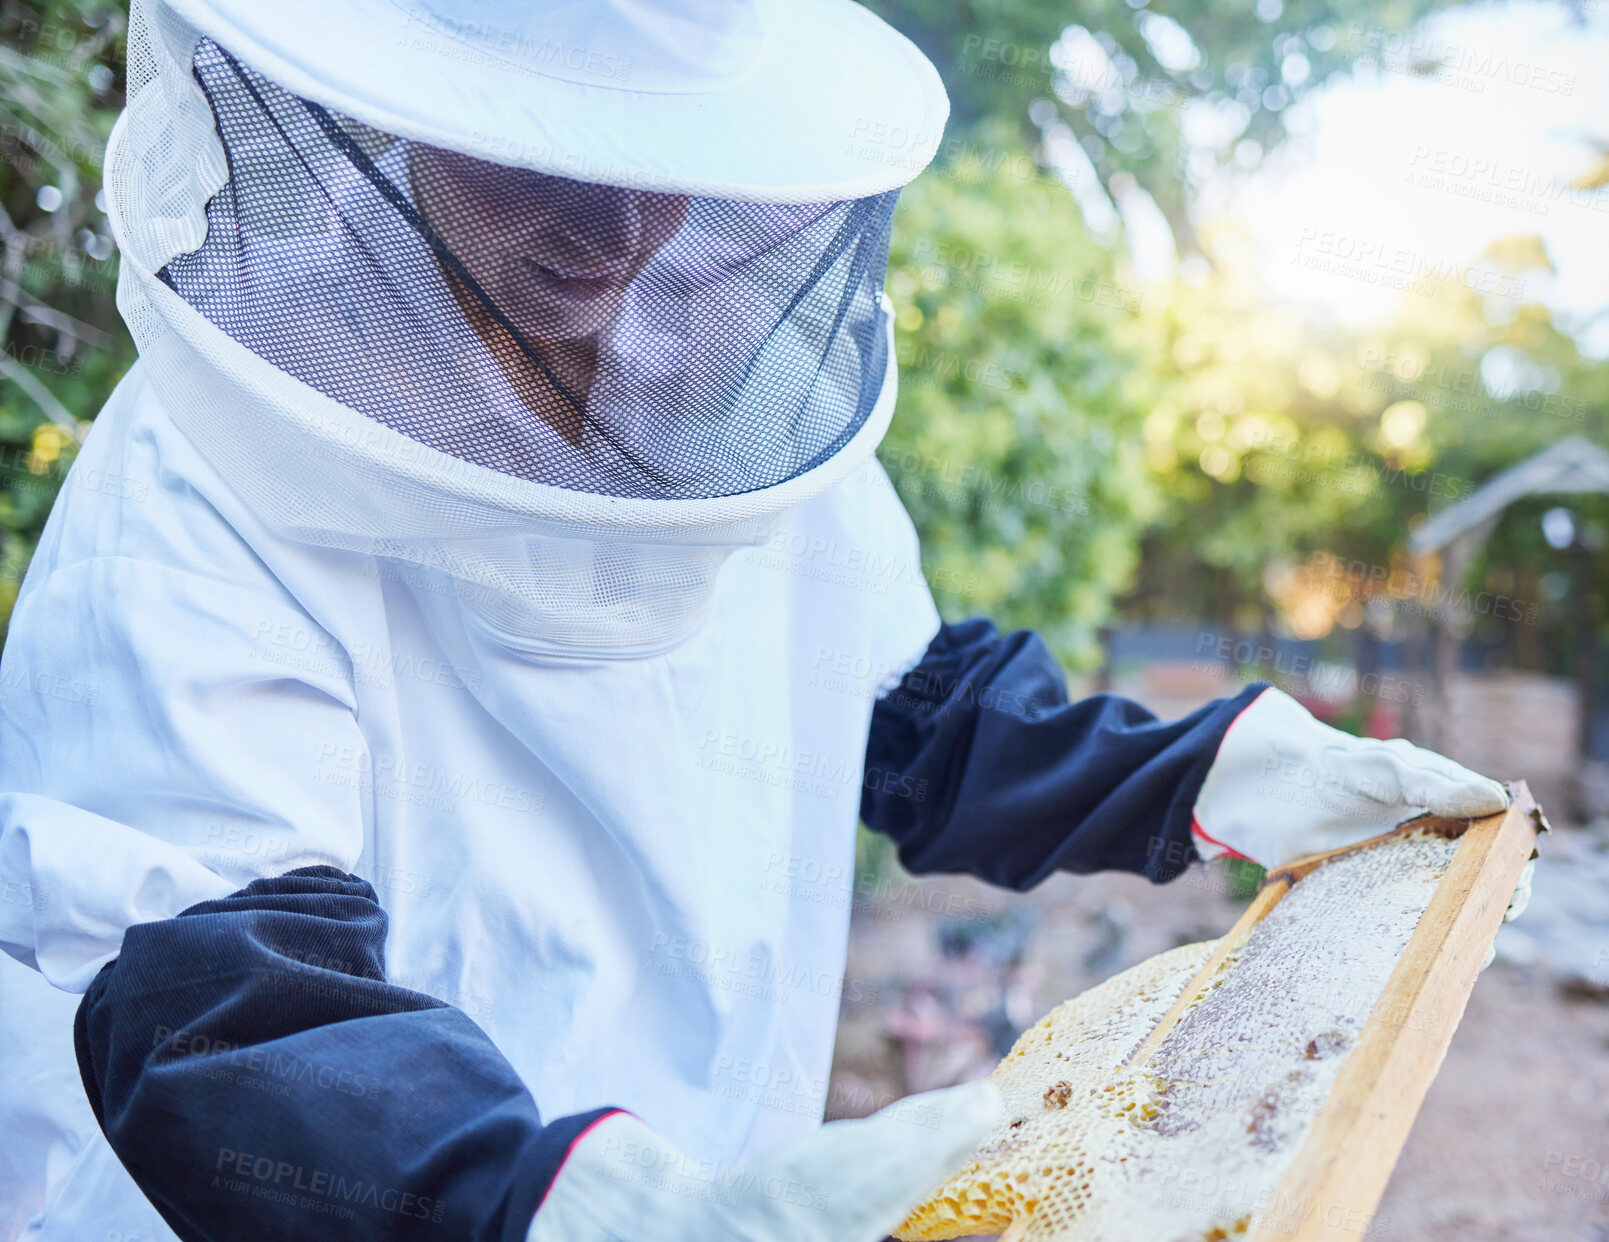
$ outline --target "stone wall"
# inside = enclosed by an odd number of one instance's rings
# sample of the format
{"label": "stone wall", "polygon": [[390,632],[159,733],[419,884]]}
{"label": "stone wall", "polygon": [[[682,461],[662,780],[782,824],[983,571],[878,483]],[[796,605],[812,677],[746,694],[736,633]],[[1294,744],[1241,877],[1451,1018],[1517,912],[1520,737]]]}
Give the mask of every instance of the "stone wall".
{"label": "stone wall", "polygon": [[1449,680],[1438,722],[1439,749],[1459,762],[1500,780],[1525,779],[1539,802],[1556,820],[1572,817],[1576,798],[1577,748],[1580,708],[1579,692],[1572,681],[1529,672],[1459,673]]}

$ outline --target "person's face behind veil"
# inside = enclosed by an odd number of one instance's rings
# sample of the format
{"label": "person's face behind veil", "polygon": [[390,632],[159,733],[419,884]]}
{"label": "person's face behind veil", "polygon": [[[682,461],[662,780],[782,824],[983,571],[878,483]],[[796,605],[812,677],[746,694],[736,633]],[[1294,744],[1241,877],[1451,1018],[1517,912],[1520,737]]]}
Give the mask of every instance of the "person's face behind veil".
{"label": "person's face behind veil", "polygon": [[628,285],[683,224],[689,200],[684,196],[604,186],[497,164],[422,144],[411,152],[410,175],[417,209],[498,313],[494,314],[450,271],[447,281],[463,310],[527,405],[573,442],[579,442],[584,401],[596,366],[597,340],[616,318]]}

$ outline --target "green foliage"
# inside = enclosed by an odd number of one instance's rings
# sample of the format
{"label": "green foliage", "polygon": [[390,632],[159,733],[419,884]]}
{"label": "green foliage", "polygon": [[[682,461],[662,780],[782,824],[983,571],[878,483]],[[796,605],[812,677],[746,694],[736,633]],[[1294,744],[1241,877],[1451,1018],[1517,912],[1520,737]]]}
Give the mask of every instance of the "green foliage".
{"label": "green foliage", "polygon": [[1237,901],[1248,902],[1255,897],[1262,887],[1267,872],[1263,867],[1247,859],[1226,859],[1221,865],[1224,870],[1228,894]]}
{"label": "green foliage", "polygon": [[[1145,574],[1126,611],[1135,616],[1207,616],[1248,632],[1280,627],[1301,637],[1322,637],[1335,625],[1358,626],[1367,600],[1301,570],[1315,556],[1351,559],[1393,574],[1399,586],[1409,586],[1407,535],[1426,515],[1470,493],[1498,472],[1570,433],[1605,443],[1609,364],[1584,358],[1540,304],[1475,292],[1451,278],[1407,299],[1391,330],[1349,334],[1308,329],[1219,272],[1199,290],[1177,290],[1172,305],[1150,319],[1153,405],[1145,426],[1148,462],[1168,500],[1146,537]],[[1534,568],[1550,559],[1533,516],[1501,524],[1474,576],[1491,590],[1535,604],[1544,595]],[[1508,271],[1505,289],[1522,290],[1523,265]],[[1494,360],[1515,377],[1506,388],[1495,379]]]}
{"label": "green foliage", "polygon": [[96,200],[105,143],[122,102],[121,65],[124,13],[121,6],[87,0],[58,0],[29,8],[8,4],[0,17],[0,605],[0,628],[9,615],[23,571],[82,434],[134,354],[114,304],[116,262],[107,221]]}
{"label": "green foliage", "polygon": [[1267,617],[1262,582],[1269,564],[1306,556],[1315,546],[1324,547],[1337,531],[1355,530],[1369,522],[1378,495],[1382,463],[1362,445],[1373,402],[1359,394],[1368,381],[1348,358],[1349,341],[1304,332],[1296,321],[1220,274],[1198,289],[1180,288],[1148,320],[1151,350],[1145,368],[1152,392],[1144,431],[1148,464],[1168,499],[1147,540],[1148,611],[1210,617],[1243,629],[1263,630]]}
{"label": "green foliage", "polygon": [[963,159],[908,189],[898,215],[888,285],[896,310],[897,348],[901,372],[899,406],[880,455],[924,538],[925,569],[946,614],[987,614],[1005,625],[1035,625],[1070,664],[1087,667],[1097,656],[1096,632],[1134,572],[1137,534],[1154,501],[1138,449],[1142,411],[1134,399],[1137,350],[1124,343],[1138,323],[1139,298],[1119,281],[1110,254],[1084,236],[1073,201],[1056,181],[993,171]]}
{"label": "green foliage", "polygon": [[[1144,307],[1021,310],[950,264],[916,294],[894,287],[901,308],[913,298],[925,317],[901,333],[907,391],[885,456],[931,474],[972,468],[997,489],[992,502],[941,480],[898,479],[921,531],[937,593],[947,611],[987,611],[1048,629],[1064,659],[1087,666],[1096,628],[1111,619],[1113,595],[1135,581],[1119,608],[1127,618],[1208,618],[1251,631],[1280,627],[1310,636],[1362,623],[1361,601],[1317,597],[1300,568],[1317,554],[1399,566],[1412,524],[1563,433],[1605,439],[1609,368],[1582,358],[1540,305],[1477,295],[1455,283],[1405,301],[1402,319],[1389,334],[1317,333],[1221,264],[1203,286],[1148,290]],[[895,265],[942,245],[993,264],[1122,281],[1077,216],[1055,206],[1036,216],[1021,175],[1039,139],[1065,125],[1114,199],[1139,185],[1162,207],[1182,251],[1214,252],[1189,210],[1193,187],[1214,163],[1231,158],[1249,168],[1284,138],[1287,107],[1335,75],[1369,62],[1389,72],[1434,73],[1438,66],[1413,59],[1427,44],[1401,38],[1435,6],[1427,0],[1252,0],[1227,8],[1215,0],[1095,0],[1073,12],[1025,0],[870,0],[873,8],[914,38],[937,64],[953,99],[952,121],[936,168],[908,191]],[[1538,557],[1536,522],[1505,523],[1476,573],[1485,581],[1541,592],[1536,576],[1513,566]],[[1001,478],[1046,492],[1083,470],[1092,478],[1082,522],[998,497]],[[1492,397],[1480,368],[1490,350],[1507,351],[1548,387]],[[1009,371],[1010,391],[988,391],[998,371],[937,383],[909,371],[927,357],[977,360]],[[1518,273],[1545,257],[1531,238],[1499,241],[1492,254]],[[1217,143],[1186,157],[1180,127],[1212,120],[1222,127]],[[1105,78],[1076,67],[1105,63]]]}
{"label": "green foliage", "polygon": [[1087,0],[1073,7],[1021,0],[869,0],[868,6],[917,41],[938,67],[952,98],[951,145],[963,150],[1003,122],[1023,141],[1038,135],[1029,120],[1030,104],[1042,100],[1033,117],[1039,127],[1060,120],[1081,143],[1103,185],[1120,189],[1124,174],[1149,193],[1166,216],[1183,250],[1194,249],[1189,190],[1202,168],[1191,164],[1180,138],[1187,113],[1222,139],[1200,157],[1208,164],[1232,158],[1249,167],[1286,138],[1285,118],[1291,105],[1335,75],[1370,60],[1399,72],[1431,73],[1437,66],[1419,63],[1401,36],[1446,0],[1184,0]]}
{"label": "green foliage", "polygon": [[[1207,617],[1247,629],[1285,628],[1309,635],[1360,623],[1362,609],[1315,591],[1302,566],[1318,552],[1395,566],[1414,522],[1564,433],[1609,441],[1609,364],[1583,358],[1540,305],[1476,294],[1456,283],[1409,299],[1391,330],[1360,335],[1307,329],[1261,290],[1221,264],[1202,285],[1136,289],[1107,245],[1092,237],[1064,185],[1038,169],[1035,143],[1058,123],[1069,126],[1114,194],[1124,173],[1153,194],[1186,248],[1201,242],[1185,209],[1200,166],[1181,163],[1179,127],[1190,110],[1246,115],[1219,155],[1247,136],[1264,152],[1282,138],[1283,105],[1363,56],[1394,53],[1381,39],[1412,26],[1427,0],[1265,0],[1233,6],[1186,0],[1140,6],[1101,0],[1070,14],[1031,0],[879,0],[873,5],[920,42],[946,75],[956,112],[942,160],[903,195],[887,285],[897,311],[900,405],[880,455],[923,536],[924,566],[943,611],[1039,629],[1072,668],[1099,660],[1098,631],[1117,617]],[[82,433],[134,355],[112,300],[116,259],[96,196],[103,147],[121,101],[122,8],[97,0],[0,7],[0,626]],[[1529,600],[1559,597],[1583,566],[1546,548],[1530,509],[1500,528],[1473,574],[1494,589]],[[1050,50],[1072,21],[1093,34],[1118,76],[1053,86]],[[1188,69],[1162,63],[1159,14],[1180,24],[1201,59]],[[1497,244],[1491,257],[1517,275],[1548,260],[1531,238]],[[1481,363],[1499,355],[1518,380],[1494,397]],[[1585,523],[1609,532],[1609,502],[1577,502]]]}

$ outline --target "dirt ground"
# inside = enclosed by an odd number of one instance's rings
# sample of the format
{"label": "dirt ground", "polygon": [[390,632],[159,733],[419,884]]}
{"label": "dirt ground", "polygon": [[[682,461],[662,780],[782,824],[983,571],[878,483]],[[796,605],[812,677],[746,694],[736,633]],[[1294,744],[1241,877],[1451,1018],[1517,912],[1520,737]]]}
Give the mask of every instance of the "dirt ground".
{"label": "dirt ground", "polygon": [[[860,999],[843,1007],[828,1116],[858,1116],[899,1095],[983,1076],[1018,1033],[1056,1003],[1155,953],[1224,933],[1244,905],[1224,871],[1195,867],[1173,885],[1153,886],[1134,876],[1056,877],[1030,895],[1012,895],[967,880],[865,882],[857,892],[849,970]],[[1371,1235],[1397,1242],[1609,1242],[1609,999],[1561,987],[1545,972],[1499,961],[1482,976],[1390,1184]]]}
{"label": "dirt ground", "polygon": [[1569,996],[1543,977],[1499,962],[1478,983],[1440,1073],[1429,1094],[1381,1206],[1390,1238],[1407,1242],[1609,1242],[1609,1003]]}

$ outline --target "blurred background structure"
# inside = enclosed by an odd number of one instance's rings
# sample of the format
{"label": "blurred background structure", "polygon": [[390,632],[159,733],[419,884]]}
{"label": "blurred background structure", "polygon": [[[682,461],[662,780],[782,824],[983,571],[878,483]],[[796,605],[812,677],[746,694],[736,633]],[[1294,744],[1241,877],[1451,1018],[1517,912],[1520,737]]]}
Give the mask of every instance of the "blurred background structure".
{"label": "blurred background structure", "polygon": [[[900,405],[880,457],[922,532],[925,571],[947,616],[982,614],[1044,632],[1081,691],[1116,690],[1171,716],[1264,677],[1344,729],[1423,741],[1496,776],[1530,779],[1557,825],[1530,916],[1505,932],[1384,1207],[1394,1239],[1609,1240],[1609,705],[1604,669],[1609,505],[1609,17],[1605,0],[1447,4],[1410,0],[869,0],[925,49],[947,81],[954,110],[937,165],[904,193],[887,283],[897,311]],[[0,1],[0,631],[58,488],[119,485],[69,474],[78,444],[134,353],[114,307],[117,258],[98,184],[104,144],[122,103],[124,7],[101,0]],[[1153,952],[1226,930],[1257,876],[1199,868],[1165,890],[1129,877],[1059,878],[1022,898],[952,881],[914,883],[870,840],[854,892],[854,972],[876,1002],[846,1004],[829,1113],[864,1113],[890,1095],[979,1075],[1049,1005]]]}

